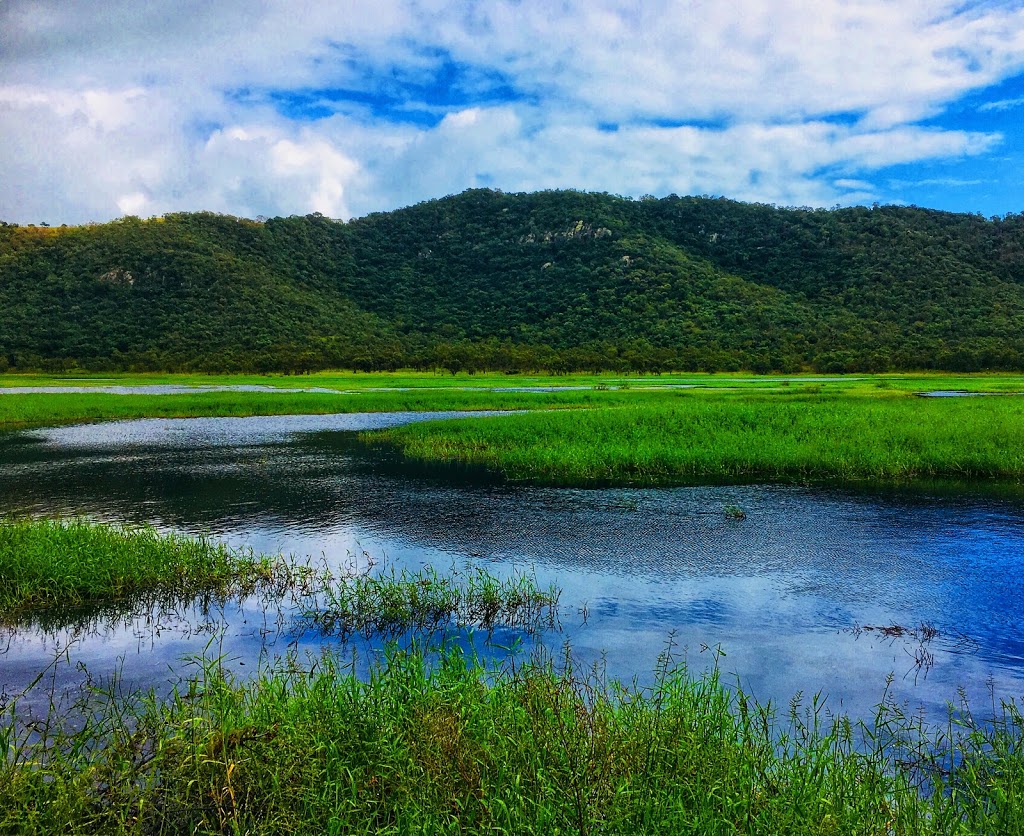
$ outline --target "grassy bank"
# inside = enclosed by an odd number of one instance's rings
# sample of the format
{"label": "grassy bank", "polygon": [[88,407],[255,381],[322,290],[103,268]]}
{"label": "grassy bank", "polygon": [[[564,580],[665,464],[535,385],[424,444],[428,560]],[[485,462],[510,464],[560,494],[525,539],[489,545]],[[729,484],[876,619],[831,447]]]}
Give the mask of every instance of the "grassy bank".
{"label": "grassy bank", "polygon": [[328,654],[309,671],[290,662],[247,682],[234,681],[213,661],[164,702],[149,696],[128,700],[94,688],[58,723],[6,726],[0,734],[8,756],[0,765],[0,833],[340,833],[805,834],[916,834],[1018,834],[1024,829],[1024,755],[1020,748],[1020,714],[1011,704],[992,725],[976,723],[967,715],[944,730],[929,731],[893,707],[883,708],[873,725],[858,725],[797,702],[782,716],[722,687],[715,673],[696,679],[666,664],[652,690],[633,691],[547,663],[493,671],[455,651],[428,665],[421,653],[392,651],[362,680]]}
{"label": "grassy bank", "polygon": [[724,393],[683,392],[662,394],[626,406],[567,412],[543,412],[486,419],[412,425],[360,435],[363,442],[393,451],[409,462],[482,467],[504,478],[542,484],[659,484],[706,479],[889,481],[925,479],[1024,480],[1024,398],[1010,397],[926,399],[878,388],[868,392]]}
{"label": "grassy bank", "polygon": [[208,541],[157,532],[150,528],[130,529],[88,523],[83,521],[9,520],[0,522],[0,619],[7,619],[22,611],[52,608],[71,608],[105,603],[153,593],[185,600],[204,591],[223,594],[240,591],[278,575],[277,561],[231,550]]}
{"label": "grassy bank", "polygon": [[[202,660],[164,696],[134,692],[115,681],[88,680],[77,697],[53,697],[46,717],[19,711],[19,696],[4,692],[0,711],[0,833],[221,834],[351,833],[796,834],[1011,834],[1024,832],[1024,766],[1020,712],[1007,704],[992,722],[976,722],[964,706],[948,726],[930,729],[885,701],[873,723],[861,724],[827,712],[815,700],[780,714],[722,686],[716,671],[693,678],[666,653],[651,689],[624,688],[595,671],[579,672],[570,657],[489,666],[455,648],[438,653],[391,648],[361,676],[355,663],[329,651],[313,660],[289,657],[243,681],[215,659]],[[86,602],[149,588],[183,593],[266,571],[272,563],[198,541],[98,525],[33,521],[0,526],[0,590],[17,595],[15,607],[53,604],[67,595]],[[316,603],[306,618],[325,634],[396,634],[454,626],[542,628],[552,623],[559,593],[540,590],[529,576],[498,579],[479,569],[450,577],[428,569],[358,578],[313,576],[298,599]]]}
{"label": "grassy bank", "polygon": [[[918,398],[913,393],[932,390],[984,391],[1010,395],[1024,390],[1024,380],[1017,376],[855,376],[841,379],[749,377],[720,375],[626,378],[526,378],[483,376],[323,375],[300,379],[164,377],[125,377],[93,383],[192,383],[243,384],[255,382],[338,388],[329,392],[280,391],[121,395],[98,393],[47,393],[0,395],[0,430],[135,418],[467,410],[532,410],[535,414],[402,427],[361,436],[367,446],[390,450],[406,463],[483,468],[506,479],[560,485],[661,484],[718,479],[893,481],[931,479],[1020,481],[1024,476],[1024,397]],[[576,391],[544,391],[536,387],[553,384],[582,386]],[[533,387],[533,391],[496,391],[487,387]],[[51,379],[32,379],[33,383],[61,383]]]}

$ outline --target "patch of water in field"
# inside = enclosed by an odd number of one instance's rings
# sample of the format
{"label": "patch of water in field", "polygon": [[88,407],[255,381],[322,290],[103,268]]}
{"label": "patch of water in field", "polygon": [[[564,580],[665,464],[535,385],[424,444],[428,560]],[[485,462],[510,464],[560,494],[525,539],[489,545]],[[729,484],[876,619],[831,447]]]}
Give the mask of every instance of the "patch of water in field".
{"label": "patch of water in field", "polygon": [[[614,678],[648,680],[669,639],[696,671],[708,666],[720,647],[719,667],[760,699],[787,702],[796,692],[827,694],[829,707],[868,717],[883,694],[887,674],[895,674],[891,695],[936,713],[963,688],[975,706],[1024,694],[1024,639],[1019,632],[1024,593],[1024,502],[961,493],[869,494],[822,488],[753,485],[601,490],[544,489],[412,477],[381,466],[351,448],[351,431],[453,413],[142,420],[20,433],[0,443],[0,512],[72,515],[208,535],[259,551],[289,553],[343,567],[484,567],[499,575],[532,568],[542,586],[561,586],[562,632],[547,637],[555,652],[567,639],[583,664],[600,662]],[[161,686],[185,671],[180,659],[203,651],[221,654],[240,674],[257,667],[262,653],[315,652],[330,640],[295,629],[294,614],[253,599],[204,611],[199,607],[98,618],[77,627],[49,626],[11,630],[0,643],[0,692],[16,693],[67,648],[55,670],[60,681],[73,681],[79,661],[95,676],[120,668],[128,684]],[[865,628],[917,628],[924,623],[939,631],[930,642],[908,633]],[[724,513],[729,505],[743,509],[745,519]]]}

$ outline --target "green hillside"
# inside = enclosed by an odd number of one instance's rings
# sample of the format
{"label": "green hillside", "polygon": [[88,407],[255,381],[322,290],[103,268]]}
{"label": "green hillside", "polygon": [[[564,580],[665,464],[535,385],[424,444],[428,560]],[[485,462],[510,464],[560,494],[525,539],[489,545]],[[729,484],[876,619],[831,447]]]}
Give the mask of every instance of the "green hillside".
{"label": "green hillside", "polygon": [[530,370],[664,370],[844,371],[931,368],[959,370],[1024,369],[1024,215],[993,220],[903,206],[822,210],[786,209],[705,198],[629,199],[568,191],[521,194],[477,190],[341,224],[318,215],[252,221],[202,212],[71,228],[0,226],[0,368],[29,369],[305,370],[328,367]]}

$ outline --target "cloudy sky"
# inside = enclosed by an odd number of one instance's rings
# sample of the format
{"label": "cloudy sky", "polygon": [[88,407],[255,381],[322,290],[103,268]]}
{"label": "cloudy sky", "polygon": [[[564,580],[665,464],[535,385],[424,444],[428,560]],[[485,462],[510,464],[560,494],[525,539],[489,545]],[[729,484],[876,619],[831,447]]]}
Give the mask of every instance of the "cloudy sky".
{"label": "cloudy sky", "polygon": [[0,0],[0,219],[24,223],[73,223],[200,208],[250,217],[314,212],[344,219],[481,186],[517,191],[568,187],[627,195],[712,194],[787,206],[896,202],[990,215],[1024,211],[1024,0],[652,0],[648,2],[365,0]]}

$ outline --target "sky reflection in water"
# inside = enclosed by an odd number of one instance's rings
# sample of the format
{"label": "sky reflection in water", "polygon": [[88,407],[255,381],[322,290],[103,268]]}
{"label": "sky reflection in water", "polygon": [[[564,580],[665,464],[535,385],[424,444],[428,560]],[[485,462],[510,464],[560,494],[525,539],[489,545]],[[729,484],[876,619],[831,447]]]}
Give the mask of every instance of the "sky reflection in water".
{"label": "sky reflection in water", "polygon": [[[721,647],[720,668],[760,698],[786,703],[797,691],[827,693],[831,707],[867,717],[882,696],[887,673],[894,673],[896,698],[937,711],[963,687],[974,704],[1024,694],[1024,643],[1017,630],[1024,594],[1024,502],[954,494],[876,494],[786,486],[713,486],[664,489],[555,490],[444,481],[391,472],[352,451],[347,430],[394,424],[418,416],[379,414],[131,421],[24,433],[0,446],[0,512],[78,515],[216,536],[237,545],[322,559],[334,565],[461,566],[480,564],[499,574],[532,567],[542,585],[555,581],[562,589],[563,633],[548,638],[555,650],[568,638],[582,663],[603,662],[612,677],[649,681],[659,654],[671,639],[693,669],[704,669]],[[207,615],[186,606],[175,619],[138,618],[98,627],[75,643],[68,661],[84,661],[93,674],[109,672],[119,657],[132,682],[160,684],[175,679],[183,656],[210,648],[227,656],[242,674],[257,667],[261,648],[317,652],[323,639],[294,632],[291,616],[250,600]],[[0,687],[15,693],[70,639],[70,633],[21,630],[10,637],[0,657]],[[941,634],[927,646],[936,661],[927,676],[913,665],[919,642],[907,637],[885,638],[857,626],[933,624]],[[742,507],[747,519],[729,520],[722,510],[727,504]]]}

